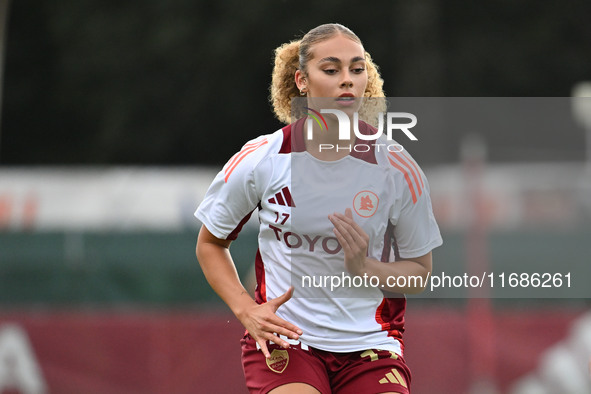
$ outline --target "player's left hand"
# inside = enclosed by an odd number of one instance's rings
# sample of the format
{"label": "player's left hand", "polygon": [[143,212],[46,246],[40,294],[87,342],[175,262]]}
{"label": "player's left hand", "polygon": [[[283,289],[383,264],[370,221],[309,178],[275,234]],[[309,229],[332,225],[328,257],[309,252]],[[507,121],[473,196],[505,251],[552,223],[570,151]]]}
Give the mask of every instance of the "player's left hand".
{"label": "player's left hand", "polygon": [[333,223],[334,227],[333,231],[344,251],[345,255],[345,266],[348,272],[353,275],[363,275],[365,271],[365,265],[369,240],[369,236],[353,219],[351,208],[347,208],[344,215],[340,213],[335,213],[328,216],[329,220]]}

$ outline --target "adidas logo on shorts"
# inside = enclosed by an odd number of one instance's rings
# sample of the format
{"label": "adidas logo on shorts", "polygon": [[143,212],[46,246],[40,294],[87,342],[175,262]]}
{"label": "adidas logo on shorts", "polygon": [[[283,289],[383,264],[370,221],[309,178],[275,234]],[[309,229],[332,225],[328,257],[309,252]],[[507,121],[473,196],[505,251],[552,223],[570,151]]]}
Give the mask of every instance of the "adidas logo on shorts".
{"label": "adidas logo on shorts", "polygon": [[394,367],[391,371],[386,374],[384,378],[380,379],[379,382],[381,384],[392,383],[396,383],[401,385],[407,389],[407,385],[405,380],[398,371]]}

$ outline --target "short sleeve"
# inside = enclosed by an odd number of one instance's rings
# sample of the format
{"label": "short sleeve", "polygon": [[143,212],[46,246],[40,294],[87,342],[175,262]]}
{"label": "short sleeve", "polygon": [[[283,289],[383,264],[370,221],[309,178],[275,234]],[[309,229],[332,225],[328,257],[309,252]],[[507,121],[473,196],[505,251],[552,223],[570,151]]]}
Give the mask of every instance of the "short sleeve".
{"label": "short sleeve", "polygon": [[205,196],[195,213],[195,217],[201,221],[213,235],[221,239],[235,239],[242,226],[248,219],[260,201],[254,180],[254,173],[256,166],[260,161],[263,148],[260,148],[268,142],[264,137],[248,143],[230,159],[214,179]]}
{"label": "short sleeve", "polygon": [[423,256],[443,243],[439,229],[433,213],[428,182],[421,169],[413,162],[408,171],[402,173],[397,184],[402,190],[399,209],[390,219],[394,227],[394,235],[399,257],[404,258],[411,258]]}

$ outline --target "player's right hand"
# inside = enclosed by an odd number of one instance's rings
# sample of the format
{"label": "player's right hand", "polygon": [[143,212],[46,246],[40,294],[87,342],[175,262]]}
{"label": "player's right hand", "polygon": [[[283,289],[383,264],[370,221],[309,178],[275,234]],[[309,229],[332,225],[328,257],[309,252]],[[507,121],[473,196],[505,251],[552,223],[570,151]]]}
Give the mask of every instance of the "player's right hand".
{"label": "player's right hand", "polygon": [[284,294],[265,303],[253,305],[237,316],[252,338],[258,343],[266,358],[270,358],[270,354],[267,347],[267,341],[271,341],[285,348],[289,348],[289,343],[279,337],[279,334],[298,341],[300,335],[302,334],[302,330],[296,326],[282,319],[275,314],[278,308],[292,297],[294,287],[290,287]]}

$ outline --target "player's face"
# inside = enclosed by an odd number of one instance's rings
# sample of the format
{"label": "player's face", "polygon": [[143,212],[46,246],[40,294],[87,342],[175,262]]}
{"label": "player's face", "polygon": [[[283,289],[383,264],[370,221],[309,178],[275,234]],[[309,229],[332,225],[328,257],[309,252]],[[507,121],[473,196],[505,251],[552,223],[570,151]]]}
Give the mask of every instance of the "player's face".
{"label": "player's face", "polygon": [[347,112],[352,109],[356,110],[365,91],[368,80],[363,46],[343,35],[339,34],[329,39],[315,44],[312,48],[313,57],[307,64],[307,76],[303,77],[309,101],[315,98],[335,98],[333,106]]}

